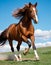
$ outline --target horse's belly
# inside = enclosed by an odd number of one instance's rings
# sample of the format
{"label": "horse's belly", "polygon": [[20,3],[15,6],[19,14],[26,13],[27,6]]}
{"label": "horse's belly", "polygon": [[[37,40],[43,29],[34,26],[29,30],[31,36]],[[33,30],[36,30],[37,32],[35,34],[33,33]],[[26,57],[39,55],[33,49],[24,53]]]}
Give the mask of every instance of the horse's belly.
{"label": "horse's belly", "polygon": [[16,34],[12,36],[13,40],[17,40],[16,41],[20,40],[20,35],[18,34]]}

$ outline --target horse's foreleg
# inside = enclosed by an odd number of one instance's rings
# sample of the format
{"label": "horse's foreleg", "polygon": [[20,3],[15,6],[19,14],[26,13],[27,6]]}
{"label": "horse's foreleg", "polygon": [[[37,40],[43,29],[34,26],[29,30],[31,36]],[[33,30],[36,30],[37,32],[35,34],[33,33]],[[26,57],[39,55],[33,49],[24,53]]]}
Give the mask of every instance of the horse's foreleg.
{"label": "horse's foreleg", "polygon": [[35,39],[34,35],[32,36],[31,37],[32,45],[35,55],[35,59],[38,60],[39,60],[39,57],[36,49],[35,42],[34,44]]}
{"label": "horse's foreleg", "polygon": [[26,36],[22,35],[22,39],[28,44],[29,48],[31,47],[31,43]]}
{"label": "horse's foreleg", "polygon": [[27,47],[23,53],[25,56],[27,54],[31,46],[31,43],[26,36],[22,35],[22,38],[24,41],[25,42],[28,44],[28,49]]}

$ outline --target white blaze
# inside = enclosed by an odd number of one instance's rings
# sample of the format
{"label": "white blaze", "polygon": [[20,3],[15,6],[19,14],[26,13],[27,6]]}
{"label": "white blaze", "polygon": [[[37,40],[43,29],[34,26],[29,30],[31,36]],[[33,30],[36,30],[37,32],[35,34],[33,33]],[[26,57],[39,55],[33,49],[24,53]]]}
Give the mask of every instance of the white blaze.
{"label": "white blaze", "polygon": [[36,13],[35,15],[37,23],[38,22],[38,18]]}
{"label": "white blaze", "polygon": [[32,9],[35,11],[35,8]]}
{"label": "white blaze", "polygon": [[33,8],[36,20],[38,23],[38,19],[35,8]]}

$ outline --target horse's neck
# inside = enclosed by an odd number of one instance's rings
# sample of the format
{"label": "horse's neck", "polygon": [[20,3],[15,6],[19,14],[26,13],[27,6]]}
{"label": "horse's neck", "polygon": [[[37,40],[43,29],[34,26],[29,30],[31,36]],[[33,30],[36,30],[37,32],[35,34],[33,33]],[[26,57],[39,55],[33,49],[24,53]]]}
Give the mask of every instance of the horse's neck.
{"label": "horse's neck", "polygon": [[24,17],[21,21],[24,26],[28,26],[32,25],[31,19],[27,18],[29,17]]}

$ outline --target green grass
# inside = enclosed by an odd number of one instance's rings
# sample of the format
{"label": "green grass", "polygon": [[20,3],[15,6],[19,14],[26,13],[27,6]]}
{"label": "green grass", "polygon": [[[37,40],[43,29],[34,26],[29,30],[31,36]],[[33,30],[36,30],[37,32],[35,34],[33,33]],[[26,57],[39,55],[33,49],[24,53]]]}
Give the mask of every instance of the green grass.
{"label": "green grass", "polygon": [[[40,59],[40,61],[32,61],[34,60],[30,61],[32,60],[24,61],[18,61],[20,62],[14,61],[0,61],[0,65],[51,65],[51,47],[47,47],[45,48],[41,48],[37,49]],[[25,58],[33,58],[34,56],[33,50],[30,50],[28,54],[25,56],[22,54],[22,57]],[[10,53],[6,53],[7,54],[12,54]],[[21,51],[21,53],[22,53],[22,52]],[[5,53],[4,53],[4,54],[5,54]]]}

